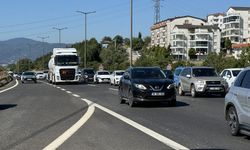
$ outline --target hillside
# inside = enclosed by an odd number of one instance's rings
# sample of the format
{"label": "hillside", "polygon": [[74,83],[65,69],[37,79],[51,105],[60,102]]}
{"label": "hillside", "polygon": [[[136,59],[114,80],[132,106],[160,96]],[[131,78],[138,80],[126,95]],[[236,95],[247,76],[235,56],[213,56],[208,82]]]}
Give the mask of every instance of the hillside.
{"label": "hillside", "polygon": [[14,38],[16,39],[12,39],[4,41],[0,41],[0,64],[8,64],[16,62],[18,59],[27,58],[32,58],[33,60],[43,55],[43,51],[44,49],[44,54],[48,54],[47,53],[52,51],[53,48],[59,47],[63,47],[70,46],[66,44],[50,43],[45,43],[38,41],[33,40],[25,38]]}

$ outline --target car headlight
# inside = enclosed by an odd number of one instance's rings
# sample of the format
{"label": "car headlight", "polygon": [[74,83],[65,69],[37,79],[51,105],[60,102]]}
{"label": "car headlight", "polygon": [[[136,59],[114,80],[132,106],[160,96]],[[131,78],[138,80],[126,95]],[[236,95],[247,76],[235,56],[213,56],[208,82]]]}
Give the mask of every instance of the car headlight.
{"label": "car headlight", "polygon": [[147,89],[144,85],[140,84],[134,84],[135,87],[142,90],[146,90]]}
{"label": "car headlight", "polygon": [[197,84],[201,84],[204,85],[205,83],[206,82],[202,80],[198,80],[197,83]]}
{"label": "car headlight", "polygon": [[169,84],[167,87],[167,89],[171,89],[175,88],[175,84],[173,83],[174,84]]}

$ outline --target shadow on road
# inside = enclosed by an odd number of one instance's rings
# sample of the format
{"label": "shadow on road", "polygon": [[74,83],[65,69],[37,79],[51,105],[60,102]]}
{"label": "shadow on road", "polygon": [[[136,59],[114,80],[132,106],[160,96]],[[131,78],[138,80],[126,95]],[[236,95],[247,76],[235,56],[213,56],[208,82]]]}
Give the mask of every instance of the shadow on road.
{"label": "shadow on road", "polygon": [[[171,106],[170,105],[170,104],[166,102],[162,103],[164,102],[157,102],[159,103],[155,102],[147,102],[145,103],[140,103],[136,104],[136,107],[147,108],[154,108],[169,107],[173,107]],[[189,104],[184,102],[178,101],[177,100],[176,104],[177,105],[172,108],[177,107],[182,107],[189,106]]]}
{"label": "shadow on road", "polygon": [[9,109],[17,106],[16,104],[0,104],[0,111],[3,110]]}

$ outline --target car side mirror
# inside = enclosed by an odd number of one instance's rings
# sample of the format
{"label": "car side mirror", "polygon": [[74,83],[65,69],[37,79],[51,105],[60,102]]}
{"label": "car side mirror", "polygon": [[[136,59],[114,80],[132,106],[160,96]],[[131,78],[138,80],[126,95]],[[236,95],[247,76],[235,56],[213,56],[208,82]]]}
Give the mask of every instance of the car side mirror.
{"label": "car side mirror", "polygon": [[227,75],[227,78],[231,78],[231,75]]}
{"label": "car side mirror", "polygon": [[124,75],[124,79],[125,79],[129,80],[129,78],[130,80],[129,75]]}
{"label": "car side mirror", "polygon": [[191,75],[189,74],[186,75],[187,78],[191,78]]}

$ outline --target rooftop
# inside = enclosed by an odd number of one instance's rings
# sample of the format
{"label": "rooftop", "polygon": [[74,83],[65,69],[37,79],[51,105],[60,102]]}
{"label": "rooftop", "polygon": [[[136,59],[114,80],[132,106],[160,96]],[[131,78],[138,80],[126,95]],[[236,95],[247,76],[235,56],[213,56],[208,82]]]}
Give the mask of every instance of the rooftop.
{"label": "rooftop", "polygon": [[245,10],[248,11],[246,10],[250,11],[250,7],[240,7],[232,6],[234,7],[229,7],[236,10]]}

